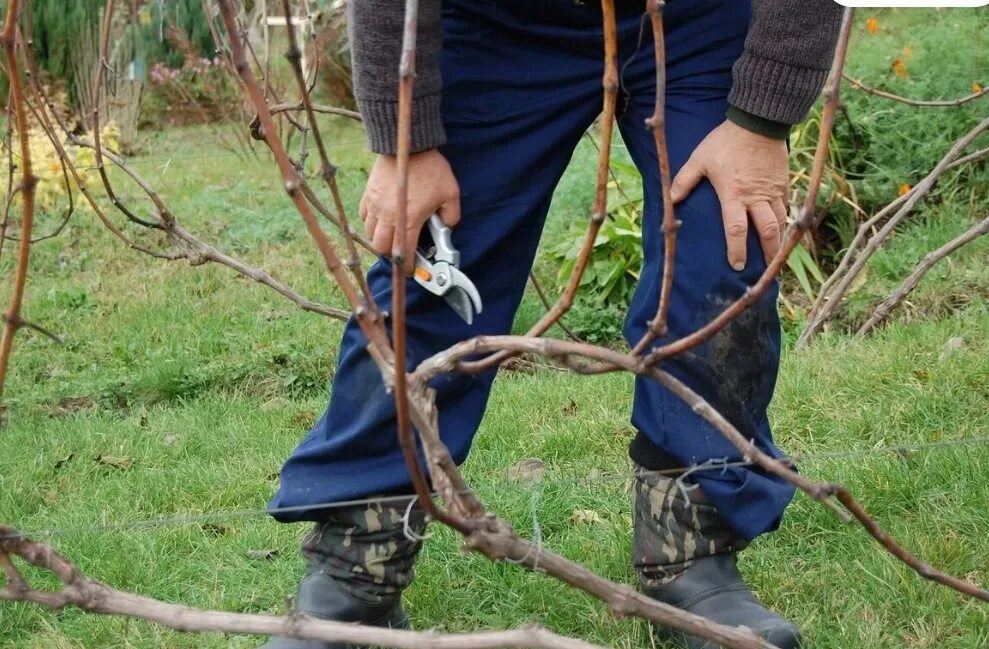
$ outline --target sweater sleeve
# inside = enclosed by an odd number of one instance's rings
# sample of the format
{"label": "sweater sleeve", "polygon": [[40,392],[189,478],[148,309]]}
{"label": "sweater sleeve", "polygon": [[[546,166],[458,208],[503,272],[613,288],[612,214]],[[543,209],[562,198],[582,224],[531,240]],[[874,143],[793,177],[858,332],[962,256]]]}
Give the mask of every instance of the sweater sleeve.
{"label": "sweater sleeve", "polygon": [[[352,58],[354,92],[364,123],[369,147],[374,153],[395,155],[397,146],[398,90],[405,3],[400,0],[348,0],[349,34]],[[440,74],[441,24],[441,0],[422,0],[419,4],[419,21],[417,33],[416,75],[412,113],[412,152],[438,147],[446,141],[440,113],[440,103],[442,83]]]}
{"label": "sweater sleeve", "polygon": [[730,110],[727,118],[755,131],[768,130],[767,135],[778,136],[780,126],[787,127],[803,120],[816,100],[826,80],[833,57],[843,9],[835,0],[752,0],[752,17],[743,54],[733,66],[733,86],[729,96]]}

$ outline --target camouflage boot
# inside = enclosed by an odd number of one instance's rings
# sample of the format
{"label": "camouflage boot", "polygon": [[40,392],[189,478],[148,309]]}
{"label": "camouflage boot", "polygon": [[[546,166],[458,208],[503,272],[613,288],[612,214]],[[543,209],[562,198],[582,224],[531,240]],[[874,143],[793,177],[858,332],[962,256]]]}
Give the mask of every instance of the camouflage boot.
{"label": "camouflage boot", "polygon": [[[746,545],[719,516],[713,505],[706,502],[701,489],[689,484],[682,487],[674,480],[646,470],[636,464],[634,486],[633,565],[639,576],[641,589],[648,596],[726,625],[748,627],[781,649],[794,649],[800,646],[800,633],[793,624],[763,606],[743,581],[736,564],[736,553]],[[662,628],[655,628],[656,637],[675,640],[678,646],[687,649],[717,649],[716,645],[699,638]]]}
{"label": "camouflage boot", "polygon": [[[380,503],[372,505],[334,510],[328,519],[316,524],[312,532],[303,540],[302,553],[307,559],[307,572],[299,587],[295,606],[297,610],[318,618],[392,628],[409,628],[409,621],[401,604],[401,594],[413,578],[415,560],[422,542],[410,540],[405,534],[403,519],[408,504],[399,502],[394,505]],[[274,637],[260,649],[349,649],[347,644]],[[421,536],[426,526],[424,513],[418,505],[414,505],[409,516],[409,528],[413,536]]]}

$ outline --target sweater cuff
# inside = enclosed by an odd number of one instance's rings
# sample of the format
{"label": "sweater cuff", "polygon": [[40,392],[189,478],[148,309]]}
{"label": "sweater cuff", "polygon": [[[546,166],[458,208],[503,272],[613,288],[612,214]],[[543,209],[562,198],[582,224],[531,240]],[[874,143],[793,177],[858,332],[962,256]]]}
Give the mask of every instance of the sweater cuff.
{"label": "sweater cuff", "polygon": [[730,121],[750,131],[773,139],[784,140],[789,137],[791,129],[791,125],[766,119],[731,105],[726,114],[726,118]]}
{"label": "sweater cuff", "polygon": [[793,66],[746,52],[735,64],[733,71],[734,83],[728,99],[731,106],[769,121],[792,125],[803,121],[818,97],[828,74],[827,70]]}
{"label": "sweater cuff", "polygon": [[[378,154],[389,155],[397,154],[398,101],[366,100],[358,99],[357,104],[364,123],[367,141],[371,151]],[[435,94],[415,98],[413,102],[412,115],[411,152],[415,153],[438,147],[445,143],[446,139],[440,112],[441,94]]]}

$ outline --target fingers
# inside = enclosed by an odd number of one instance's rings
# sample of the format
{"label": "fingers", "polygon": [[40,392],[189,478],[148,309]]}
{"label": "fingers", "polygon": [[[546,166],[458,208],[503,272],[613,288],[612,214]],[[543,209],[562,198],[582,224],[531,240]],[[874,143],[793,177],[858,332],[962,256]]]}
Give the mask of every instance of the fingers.
{"label": "fingers", "polygon": [[785,231],[787,226],[787,220],[788,214],[787,207],[783,198],[777,197],[771,201],[771,206],[775,215],[780,228],[781,233]]}
{"label": "fingers", "polygon": [[379,222],[376,226],[371,238],[372,245],[374,249],[379,255],[386,256],[391,256],[394,242],[395,229],[393,225],[382,222]]}
{"label": "fingers", "polygon": [[746,238],[748,227],[746,206],[739,202],[729,202],[722,205],[724,225],[725,229],[728,261],[732,268],[737,271],[743,270],[746,263]]}
{"label": "fingers", "polygon": [[782,230],[776,213],[768,202],[757,202],[748,209],[757,232],[767,265],[775,257],[780,247]]}
{"label": "fingers", "polygon": [[445,225],[449,227],[454,227],[460,222],[461,212],[459,190],[454,196],[441,203],[437,210],[437,213]]}
{"label": "fingers", "polygon": [[703,167],[696,162],[693,155],[684,165],[673,180],[671,190],[673,202],[678,203],[685,199],[704,176]]}

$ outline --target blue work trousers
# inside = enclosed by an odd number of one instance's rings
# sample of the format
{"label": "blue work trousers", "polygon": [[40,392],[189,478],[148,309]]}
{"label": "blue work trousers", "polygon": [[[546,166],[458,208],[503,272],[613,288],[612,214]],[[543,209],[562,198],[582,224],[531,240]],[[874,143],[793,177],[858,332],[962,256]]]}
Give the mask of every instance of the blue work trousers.
{"label": "blue work trousers", "polygon": [[[443,81],[442,113],[448,140],[442,150],[460,184],[463,217],[452,238],[461,253],[463,271],[477,284],[484,310],[470,327],[440,298],[408,282],[408,354],[410,367],[454,343],[474,336],[508,333],[521,299],[553,192],[582,136],[602,110],[603,43],[600,7],[592,0],[453,0],[444,2],[442,67]],[[359,328],[351,320],[343,336],[328,409],[285,463],[271,508],[293,508],[292,512],[272,512],[281,521],[319,519],[321,510],[304,507],[406,488],[410,480],[397,443],[393,396],[386,392]],[[741,56],[751,11],[745,0],[671,0],[665,8],[667,71],[666,120],[672,169],[675,174],[701,140],[725,118],[734,62]],[[780,342],[775,289],[708,343],[663,365],[707,399],[763,450],[778,457],[766,413],[776,381]],[[644,180],[643,267],[623,331],[632,344],[643,335],[657,308],[663,263],[662,206],[656,147],[644,120],[652,113],[655,94],[655,67],[651,28],[642,17],[645,1],[617,1],[620,79],[618,121],[621,136]],[[669,314],[669,340],[695,331],[738,297],[766,268],[756,234],[749,228],[747,267],[739,273],[728,266],[721,209],[713,188],[705,180],[675,211],[682,223],[676,247],[676,271]],[[632,420],[640,439],[672,464],[687,466],[715,459],[739,460],[739,452],[688,406],[653,380],[636,378]],[[789,485],[754,468],[737,467],[693,473],[693,477],[736,531],[748,539],[776,527],[793,491]],[[436,379],[440,434],[457,462],[464,462],[483,415],[495,372],[474,376],[452,375]],[[391,304],[390,265],[382,259],[369,270],[370,286],[379,305]]]}

